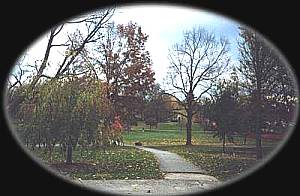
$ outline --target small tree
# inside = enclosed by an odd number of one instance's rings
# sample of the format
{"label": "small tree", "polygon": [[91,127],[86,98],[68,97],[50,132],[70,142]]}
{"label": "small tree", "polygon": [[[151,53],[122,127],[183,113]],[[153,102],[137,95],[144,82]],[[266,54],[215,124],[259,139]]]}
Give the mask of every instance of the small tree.
{"label": "small tree", "polygon": [[216,100],[214,104],[214,118],[213,118],[217,124],[217,129],[218,135],[222,141],[223,145],[223,153],[225,153],[226,137],[229,141],[233,142],[233,135],[236,130],[237,132],[239,122],[238,119],[238,93],[236,83],[229,80],[224,80],[218,84],[217,89],[219,91]]}
{"label": "small tree", "polygon": [[164,99],[164,92],[157,83],[153,90],[148,96],[145,102],[146,102],[145,107],[144,113],[145,123],[150,125],[151,126],[155,126],[157,129],[157,124],[160,122],[168,121],[170,113],[172,109],[170,108],[168,104]]}
{"label": "small tree", "polygon": [[[51,160],[53,148],[58,143],[62,148],[62,155],[66,154],[66,163],[72,163],[72,152],[74,148],[76,148],[79,138],[85,138],[91,143],[98,125],[101,123],[103,107],[102,98],[101,82],[88,77],[81,77],[79,78],[69,78],[71,79],[45,81],[45,82],[36,86],[37,92],[34,97],[27,95],[25,99],[18,110],[17,116],[14,124],[19,127],[22,132],[22,137],[26,143],[30,143],[34,147],[38,144],[44,144],[45,149],[49,154],[49,159]],[[82,137],[83,133],[87,137]]]}

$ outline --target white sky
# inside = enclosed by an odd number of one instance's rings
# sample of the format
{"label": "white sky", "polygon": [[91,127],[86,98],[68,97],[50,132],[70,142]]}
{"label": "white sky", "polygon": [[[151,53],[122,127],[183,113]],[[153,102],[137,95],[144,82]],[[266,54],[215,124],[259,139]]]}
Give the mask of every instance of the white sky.
{"label": "white sky", "polygon": [[[167,68],[169,64],[168,55],[168,50],[172,45],[181,40],[183,31],[199,25],[214,33],[218,36],[222,35],[228,38],[231,43],[231,52],[234,58],[237,58],[236,40],[238,36],[238,23],[219,15],[202,10],[174,6],[136,5],[134,6],[128,6],[117,8],[115,14],[112,19],[117,24],[126,24],[131,21],[136,23],[142,27],[142,31],[149,36],[146,46],[146,48],[150,53],[153,63],[153,68],[158,83],[162,82],[166,76]],[[34,62],[34,60],[41,59],[45,51],[47,42],[47,33],[31,45],[27,52],[30,57],[30,62]],[[52,53],[49,59],[52,62],[59,58]]]}
{"label": "white sky", "polygon": [[168,64],[169,66],[168,53],[168,49],[174,44],[181,41],[183,31],[199,25],[219,35],[223,35],[229,38],[232,46],[231,48],[233,53],[237,53],[232,49],[236,48],[236,39],[238,35],[238,24],[233,21],[223,17],[203,10],[179,7],[175,6],[162,6],[148,5],[146,6],[141,5],[137,6],[131,6],[123,7],[117,10],[116,15],[112,18],[118,23],[127,23],[130,21],[137,22],[142,28],[143,32],[149,35],[149,38],[146,46],[152,56],[153,68],[156,74],[156,78],[158,82],[162,82],[166,75]]}

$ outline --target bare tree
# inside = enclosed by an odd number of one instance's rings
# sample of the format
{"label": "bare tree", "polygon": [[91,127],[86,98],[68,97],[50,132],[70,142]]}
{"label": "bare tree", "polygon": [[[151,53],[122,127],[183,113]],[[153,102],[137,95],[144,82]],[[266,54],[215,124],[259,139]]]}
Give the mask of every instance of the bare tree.
{"label": "bare tree", "polygon": [[23,98],[22,93],[23,95],[22,89],[23,85],[26,81],[28,79],[26,76],[27,71],[28,73],[27,65],[23,66],[26,58],[26,54],[23,55],[23,56],[18,59],[15,66],[12,71],[9,75],[7,79],[6,90],[5,88],[7,110],[9,114],[13,117],[15,117],[17,111],[17,107],[13,107],[18,105],[22,102]]}
{"label": "bare tree", "polygon": [[[33,78],[30,85],[33,90],[37,83],[42,77],[51,78],[61,78],[64,74],[70,70],[70,66],[75,63],[77,57],[81,54],[88,43],[95,42],[94,38],[98,31],[109,21],[112,16],[114,12],[113,8],[110,9],[102,10],[99,12],[85,16],[83,16],[76,20],[64,22],[63,24],[53,27],[50,32],[46,48],[43,59],[42,58],[41,64],[36,66],[37,73]],[[67,47],[65,50],[63,59],[58,66],[55,76],[51,77],[44,74],[45,69],[49,63],[50,52],[53,47]],[[85,24],[87,32],[85,34],[81,32],[77,29],[77,31],[72,34],[69,34],[66,42],[59,44],[54,44],[54,40],[62,31],[64,27],[69,24]]]}
{"label": "bare tree", "polygon": [[229,63],[229,59],[228,55],[229,45],[228,40],[224,38],[217,39],[214,34],[200,27],[194,27],[193,29],[184,32],[184,34],[182,42],[175,44],[170,52],[169,57],[171,64],[169,68],[168,77],[171,88],[167,90],[168,94],[174,97],[184,109],[185,113],[179,112],[179,113],[187,118],[186,129],[187,132],[186,145],[191,145],[191,137],[192,121],[193,115],[197,112],[195,107],[200,98],[210,90],[214,81],[221,75]]}
{"label": "bare tree", "polygon": [[22,85],[25,79],[25,73],[29,71],[24,67],[22,65],[26,57],[26,55],[23,55],[17,62],[16,66],[14,68],[15,70],[9,74],[9,76],[7,82],[8,82],[7,84],[8,86],[7,87],[8,91],[10,91],[15,87],[19,85],[19,86],[23,86]]}
{"label": "bare tree", "polygon": [[[55,26],[50,30],[47,43],[45,47],[46,49],[42,58],[43,59],[35,59],[35,63],[31,64],[23,59],[29,60],[27,59],[33,60],[31,54],[25,55],[17,62],[17,64],[10,74],[10,76],[7,80],[7,89],[8,97],[14,98],[11,96],[17,86],[23,86],[22,90],[23,90],[30,94],[34,95],[37,83],[43,78],[50,80],[64,77],[69,74],[71,69],[74,69],[75,66],[88,44],[96,41],[96,37],[95,34],[99,32],[110,19],[114,12],[114,8],[110,8],[105,10],[101,10],[92,14],[84,15],[77,18],[71,21],[67,21],[61,24]],[[65,26],[69,26],[76,27],[76,25],[86,27],[86,29],[78,30],[71,34],[65,34],[70,30]],[[55,59],[52,53],[54,48],[58,51],[62,51],[63,59],[59,61],[60,56],[56,55]],[[21,93],[18,99],[18,103],[22,103],[25,98],[25,94]],[[49,75],[48,69],[51,69],[55,74]],[[16,101],[11,100],[8,105],[9,106]],[[57,61],[55,65],[51,60]],[[67,39],[60,41],[67,36]]]}

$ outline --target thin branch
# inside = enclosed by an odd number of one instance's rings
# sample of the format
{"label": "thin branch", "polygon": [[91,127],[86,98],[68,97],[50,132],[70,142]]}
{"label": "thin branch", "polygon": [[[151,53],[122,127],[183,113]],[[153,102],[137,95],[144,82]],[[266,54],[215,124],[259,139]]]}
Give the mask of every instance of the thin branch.
{"label": "thin branch", "polygon": [[53,78],[53,77],[43,74],[39,77],[43,78],[42,77],[49,79]]}
{"label": "thin branch", "polygon": [[213,86],[212,82],[209,87],[208,87],[203,91],[202,91],[195,101],[198,102],[204,94],[208,92]]}
{"label": "thin branch", "polygon": [[[54,37],[60,33],[64,26],[64,24],[62,24],[57,32],[55,32],[53,36],[54,36]],[[55,30],[56,30],[56,29],[55,28]]]}
{"label": "thin branch", "polygon": [[55,47],[64,46],[66,47],[71,45],[69,44],[52,44],[51,47]]}

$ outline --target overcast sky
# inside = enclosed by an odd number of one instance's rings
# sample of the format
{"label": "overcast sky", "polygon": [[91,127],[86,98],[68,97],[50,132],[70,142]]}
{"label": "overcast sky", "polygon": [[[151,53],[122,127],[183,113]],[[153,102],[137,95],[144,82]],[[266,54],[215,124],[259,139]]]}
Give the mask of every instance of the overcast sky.
{"label": "overcast sky", "polygon": [[[203,10],[180,7],[173,6],[138,5],[134,6],[128,6],[117,8],[112,19],[117,24],[126,24],[131,21],[137,23],[142,27],[142,31],[150,36],[147,41],[146,48],[150,53],[153,63],[153,68],[156,74],[157,82],[161,83],[165,77],[169,63],[168,56],[168,50],[172,45],[181,40],[183,31],[190,29],[195,26],[201,26],[208,30],[213,32],[218,36],[224,36],[228,38],[230,42],[230,47],[233,58],[237,57],[236,41],[238,37],[238,23],[222,16]],[[42,58],[46,48],[47,40],[46,34],[32,44],[27,52],[31,62]],[[53,54],[50,58],[50,62],[58,58],[56,58]]]}
{"label": "overcast sky", "polygon": [[180,7],[172,6],[157,6],[151,5],[146,6],[140,5],[138,6],[129,6],[120,8],[116,10],[116,15],[112,18],[118,23],[127,23],[130,21],[137,22],[145,33],[149,35],[148,43],[146,45],[152,57],[153,63],[153,68],[156,73],[156,78],[158,82],[162,81],[165,76],[169,64],[168,55],[168,49],[174,44],[181,41],[183,31],[199,25],[210,31],[214,32],[218,36],[225,36],[231,41],[231,51],[236,58],[237,54],[236,45],[236,40],[238,36],[238,23],[222,16],[203,10]]}

